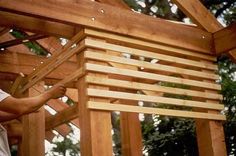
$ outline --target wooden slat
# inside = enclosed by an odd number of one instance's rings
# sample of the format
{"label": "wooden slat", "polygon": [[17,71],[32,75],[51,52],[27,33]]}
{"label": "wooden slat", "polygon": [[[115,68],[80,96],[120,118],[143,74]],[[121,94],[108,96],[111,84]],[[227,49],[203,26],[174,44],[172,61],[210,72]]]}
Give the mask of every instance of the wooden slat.
{"label": "wooden slat", "polygon": [[211,61],[216,61],[216,57],[209,55],[199,53],[188,50],[182,49],[168,45],[163,45],[158,43],[150,42],[152,41],[147,41],[126,36],[103,31],[90,29],[89,28],[85,28],[84,30],[87,35],[95,36],[101,38],[108,39],[116,41],[136,47],[138,46],[139,47],[141,46],[142,48],[146,47],[148,48],[155,49],[157,52],[158,50],[165,51],[167,55],[168,54],[170,53],[173,54],[179,54],[193,57]]}
{"label": "wooden slat", "polygon": [[183,95],[193,97],[198,97],[208,99],[212,99],[221,100],[223,99],[222,95],[218,94],[208,93],[186,89],[174,88],[156,85],[146,84],[144,83],[132,82],[120,80],[111,79],[107,79],[95,77],[87,76],[86,78],[86,82],[89,83],[101,85],[105,85],[109,86],[118,87],[129,89],[144,90],[151,91],[168,93],[172,94]]}
{"label": "wooden slat", "polygon": [[217,54],[219,55],[225,52],[227,52],[236,48],[236,42],[235,44],[236,36],[236,24],[233,24],[229,26],[217,32],[216,32],[213,34],[215,47],[216,53]]}
{"label": "wooden slat", "polygon": [[177,57],[160,54],[153,52],[126,47],[118,45],[110,44],[111,43],[106,43],[89,39],[85,39],[85,45],[91,47],[105,50],[118,51],[116,52],[126,53],[134,55],[142,56],[144,57],[151,58],[155,59],[172,63],[174,62],[175,63],[201,68],[211,69],[216,70],[217,68],[217,66],[213,64],[209,64],[196,61],[187,59],[179,58]]}
{"label": "wooden slat", "polygon": [[111,5],[112,6],[118,7],[123,9],[127,9],[131,11],[131,8],[122,0],[96,0],[102,3]]}
{"label": "wooden slat", "polygon": [[216,32],[214,31],[222,28],[222,25],[219,23],[211,12],[205,8],[205,6],[198,0],[190,0],[186,1],[182,0],[172,0],[179,8],[199,26],[205,29],[210,32]]}
{"label": "wooden slat", "polygon": [[171,105],[181,106],[192,107],[201,108],[218,110],[222,110],[224,107],[223,105],[219,104],[210,103],[200,102],[189,100],[176,99],[172,98],[160,97],[144,95],[127,93],[124,92],[110,91],[95,89],[90,89],[90,87],[87,91],[89,96],[97,97],[110,98],[123,99],[141,101],[152,102],[159,103],[163,103]]}
{"label": "wooden slat", "polygon": [[164,115],[178,117],[197,118],[201,119],[218,120],[226,120],[226,118],[224,115],[218,114],[203,113],[197,112],[184,111],[176,110],[172,110],[156,108],[152,108],[137,106],[131,106],[123,104],[113,104],[109,103],[95,102],[89,101],[87,105],[89,109],[101,110],[114,111],[131,112],[140,113],[151,114]]}
{"label": "wooden slat", "polygon": [[85,57],[91,59],[104,61],[111,62],[119,63],[127,65],[137,66],[138,67],[142,67],[146,69],[150,69],[160,71],[169,72],[177,74],[193,76],[207,79],[211,79],[215,80],[219,79],[219,76],[215,74],[210,74],[192,70],[181,68],[171,66],[163,65],[156,63],[158,64],[149,63],[151,62],[140,61],[132,59],[123,58],[115,56],[104,54],[88,51],[85,52]]}
{"label": "wooden slat", "polygon": [[121,69],[112,67],[110,67],[99,65],[87,63],[85,69],[86,67],[86,70],[98,72],[113,74],[128,76],[132,77],[145,79],[157,81],[169,82],[174,83],[181,84],[198,87],[210,89],[216,90],[220,90],[221,88],[221,86],[217,84],[210,83],[198,81],[186,79],[181,78],[173,77],[162,75],[149,73],[145,72],[129,70],[125,69]]}
{"label": "wooden slat", "polygon": [[[58,21],[64,23],[74,25],[81,25],[105,30],[109,31],[137,37],[175,46],[197,51],[209,53],[211,48],[211,34],[196,28],[186,26],[173,23],[159,19],[140,14],[135,13],[124,9],[120,9],[112,6],[90,1],[84,0],[78,0],[78,4],[74,4],[63,2],[56,1],[51,2],[47,1],[38,1],[30,2],[26,0],[19,1],[15,0],[0,0],[0,7],[5,11],[15,12],[54,21]],[[99,10],[104,10],[104,14]],[[63,9],[63,12],[59,11]],[[147,24],[150,27],[146,27]],[[146,23],[145,25],[142,23]]]}

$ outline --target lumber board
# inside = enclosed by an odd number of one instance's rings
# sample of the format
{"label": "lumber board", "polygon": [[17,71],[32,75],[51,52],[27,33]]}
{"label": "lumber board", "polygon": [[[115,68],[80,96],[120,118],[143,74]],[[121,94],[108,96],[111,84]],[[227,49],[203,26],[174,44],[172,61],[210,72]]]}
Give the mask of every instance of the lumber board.
{"label": "lumber board", "polygon": [[123,9],[127,9],[131,11],[131,8],[122,0],[96,0],[99,2],[113,6],[118,7]]}
{"label": "lumber board", "polygon": [[202,28],[212,33],[216,31],[214,30],[218,30],[222,28],[222,25],[218,22],[214,16],[210,11],[206,9],[204,5],[198,0],[190,0],[186,1],[182,0],[172,0],[188,17],[192,19],[194,23],[195,23]]}
{"label": "lumber board", "polygon": [[[29,15],[35,17],[64,23],[72,25],[76,25],[89,27],[96,28],[113,32],[145,39],[150,40],[157,42],[192,50],[209,53],[211,50],[211,34],[205,31],[195,28],[177,24],[163,20],[132,12],[124,9],[120,10],[120,9],[109,5],[103,4],[97,2],[84,0],[78,0],[79,4],[74,3],[74,4],[63,2],[55,1],[51,2],[47,1],[37,1],[31,2],[24,0],[20,1],[14,0],[10,0],[6,1],[2,0],[0,2],[0,9],[2,10],[19,14]],[[101,9],[104,10],[104,13],[100,12]],[[142,23],[146,23],[145,25]]]}
{"label": "lumber board", "polygon": [[75,108],[77,107],[70,107],[66,108],[66,109],[59,112],[53,116],[47,117],[46,120],[45,126],[47,131],[55,128],[56,127],[65,123],[67,123],[76,118],[79,116],[78,111],[79,110]]}
{"label": "lumber board", "polygon": [[[14,52],[5,50],[5,51],[0,53],[0,72],[7,73],[17,74],[22,73],[25,75],[28,75],[32,73],[33,69],[40,65],[42,63],[40,62],[44,62],[48,59],[47,58],[40,56],[33,55],[29,54],[24,54],[16,52],[17,53]],[[76,64],[75,62],[67,61],[65,63],[60,66],[51,73],[44,78],[48,79],[52,79],[61,80],[67,75],[71,74],[71,72],[76,70]]]}
{"label": "lumber board", "polygon": [[231,25],[214,33],[213,35],[215,47],[216,54],[219,55],[223,53],[227,52],[236,48],[236,42],[235,44],[236,36],[236,25],[235,23]]}
{"label": "lumber board", "polygon": [[182,106],[200,108],[217,110],[221,110],[225,107],[221,104],[218,104],[201,102],[189,100],[176,99],[172,98],[160,97],[137,94],[127,93],[124,92],[110,91],[95,89],[88,88],[87,91],[88,95],[94,97],[110,98],[121,99],[133,100],[138,101],[142,101],[159,103],[163,103],[169,105]]}
{"label": "lumber board", "polygon": [[101,49],[105,50],[109,50],[118,52],[141,56],[155,59],[172,63],[172,62],[185,65],[201,68],[203,68],[215,70],[217,69],[217,66],[213,64],[210,64],[192,60],[186,59],[181,58],[172,56],[165,55],[154,52],[153,52],[131,48],[118,45],[110,44],[111,43],[106,43],[89,39],[85,39],[85,45],[89,47]]}
{"label": "lumber board", "polygon": [[73,26],[57,22],[50,21],[41,19],[42,18],[38,18],[27,16],[22,15],[6,12],[0,10],[0,16],[1,20],[0,21],[0,25],[9,28],[16,28],[32,32],[43,34],[51,35],[59,37],[62,37],[70,39],[72,37],[76,34],[76,28]]}
{"label": "lumber board", "polygon": [[90,101],[87,103],[87,107],[91,109],[100,110],[114,111],[131,112],[139,113],[152,114],[162,115],[178,117],[197,118],[202,119],[215,120],[219,120],[223,121],[227,119],[226,118],[224,115],[220,114],[215,114],[196,112],[187,111],[177,110],[172,110],[157,108],[153,108],[137,106],[131,106],[123,104],[116,104],[97,102]]}
{"label": "lumber board", "polygon": [[202,91],[197,91],[186,89],[175,88],[162,86],[152,84],[148,84],[136,82],[132,81],[133,82],[120,80],[112,79],[108,79],[96,77],[86,76],[86,82],[88,83],[101,85],[105,85],[114,87],[118,87],[122,88],[140,90],[144,90],[158,92],[170,93],[171,94],[184,95],[192,97],[198,97],[208,99],[222,100],[223,99],[222,95],[218,94],[201,92]]}
{"label": "lumber board", "polygon": [[193,57],[211,61],[216,61],[216,57],[214,56],[204,54],[181,48],[175,47],[168,45],[160,44],[155,42],[149,41],[147,41],[143,39],[139,39],[122,35],[109,32],[102,31],[89,28],[84,28],[84,32],[86,35],[93,36],[106,39],[106,40],[110,39],[115,41],[132,47],[136,47],[152,49],[156,51],[165,51],[166,54],[179,54]]}
{"label": "lumber board", "polygon": [[[48,74],[50,73],[60,65],[70,58],[71,57],[77,53],[79,53],[83,48],[84,50],[84,44],[81,44],[75,47],[76,48],[69,49],[63,53],[62,53],[58,56],[52,58],[54,59],[49,60],[49,64],[45,63],[47,65],[41,68],[41,66],[40,66],[34,71],[36,71],[34,74],[34,72],[30,75],[27,77],[28,83],[24,85],[24,86],[21,90],[22,92],[26,90],[28,88],[33,85],[37,82],[43,78]],[[38,71],[40,72],[37,73],[37,71]]]}
{"label": "lumber board", "polygon": [[86,51],[85,53],[85,57],[89,59],[104,61],[109,62],[121,63],[122,64],[135,66],[141,68],[141,67],[147,69],[155,70],[160,71],[186,75],[203,78],[207,79],[211,79],[215,80],[219,79],[219,76],[215,74],[212,74],[204,73],[200,71],[189,70],[187,69],[170,66],[158,64],[159,63],[155,64],[149,62],[141,61],[136,60],[132,59],[123,58],[115,56],[105,54],[97,53],[90,51]]}
{"label": "lumber board", "polygon": [[169,82],[173,83],[182,84],[190,86],[199,87],[208,89],[219,90],[221,89],[221,86],[217,84],[205,82],[198,81],[187,79],[180,78],[162,75],[150,73],[139,71],[130,70],[126,69],[122,69],[111,67],[110,67],[99,65],[88,63],[87,62],[85,66],[86,70],[91,71],[104,73],[115,74],[119,75],[128,76],[136,78],[152,80],[157,81]]}
{"label": "lumber board", "polygon": [[0,48],[5,48],[21,44],[28,42],[37,40],[42,39],[48,37],[47,35],[35,34],[34,35],[28,36],[24,38],[20,39],[15,39],[10,41],[2,42],[0,44]]}

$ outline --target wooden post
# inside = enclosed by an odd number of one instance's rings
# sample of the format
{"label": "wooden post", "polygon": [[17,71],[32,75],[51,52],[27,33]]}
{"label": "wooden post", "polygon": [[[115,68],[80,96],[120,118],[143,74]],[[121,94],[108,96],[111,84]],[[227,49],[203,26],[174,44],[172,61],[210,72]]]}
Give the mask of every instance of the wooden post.
{"label": "wooden post", "polygon": [[[199,155],[202,156],[225,156],[227,155],[225,141],[224,131],[222,122],[219,121],[207,120],[196,119],[195,121],[196,125],[196,129],[198,146]],[[206,100],[206,102],[216,103],[216,104],[220,102],[216,100]],[[205,92],[210,93],[214,93],[217,91],[213,91],[207,90]],[[215,112],[213,111],[207,111],[213,113]],[[207,73],[209,71],[203,71]]]}
{"label": "wooden post", "polygon": [[[79,105],[78,104],[79,113],[80,125],[81,137],[80,141],[81,145],[81,155],[84,156],[95,156],[99,155],[104,156],[111,156],[113,153],[112,148],[111,121],[111,116],[110,112],[102,111],[90,110],[87,108],[87,104],[88,100],[103,101],[109,101],[107,100],[95,98],[89,98],[86,93],[87,93],[87,88],[90,87],[95,87],[96,89],[96,86],[87,85],[85,81],[85,77],[83,77],[78,81],[77,85],[78,89]],[[81,52],[78,56],[79,67],[83,67],[85,62],[84,57],[84,52]],[[106,77],[106,75],[96,74],[96,76]],[[94,76],[94,74],[88,73],[86,74],[89,75]],[[101,87],[106,90],[106,87]]]}
{"label": "wooden post", "polygon": [[[21,147],[20,145],[21,151],[21,156],[44,156],[45,154],[44,140],[45,138],[45,116],[44,109],[42,106],[37,112],[26,115],[25,114],[22,118],[23,129]],[[28,96],[30,97],[39,95],[39,94],[38,90],[43,91],[44,89],[42,84],[37,84],[33,87],[31,87],[28,91]]]}
{"label": "wooden post", "polygon": [[[121,112],[120,117],[121,135],[121,142],[122,152],[122,156],[142,156],[142,140],[141,125],[139,119],[138,113],[133,113]],[[129,100],[121,100],[122,102],[120,103],[123,103],[131,105],[137,105],[137,102]]]}

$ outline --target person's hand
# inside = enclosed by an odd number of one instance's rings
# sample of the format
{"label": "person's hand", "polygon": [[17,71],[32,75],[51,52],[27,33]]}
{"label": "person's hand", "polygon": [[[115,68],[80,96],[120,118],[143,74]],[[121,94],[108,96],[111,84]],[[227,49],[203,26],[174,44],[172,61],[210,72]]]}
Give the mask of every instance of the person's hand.
{"label": "person's hand", "polygon": [[55,99],[59,98],[65,95],[66,89],[64,85],[62,84],[58,84],[56,85],[55,85],[47,91],[47,94],[51,95],[50,96],[50,98]]}

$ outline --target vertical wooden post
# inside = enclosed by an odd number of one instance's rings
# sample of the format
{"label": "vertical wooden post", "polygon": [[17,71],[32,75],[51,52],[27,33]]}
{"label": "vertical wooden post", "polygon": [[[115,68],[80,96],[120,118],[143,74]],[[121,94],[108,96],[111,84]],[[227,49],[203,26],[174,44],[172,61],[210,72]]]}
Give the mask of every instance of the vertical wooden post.
{"label": "vertical wooden post", "polygon": [[[22,118],[23,130],[22,137],[21,150],[21,155],[24,156],[44,156],[45,154],[45,147],[44,143],[45,135],[45,116],[44,109],[42,106],[37,112],[26,115],[25,114]],[[30,97],[39,95],[39,94],[38,90],[43,91],[44,89],[42,84],[36,84],[36,85],[28,90],[28,96]]]}
{"label": "vertical wooden post", "polygon": [[[224,131],[222,122],[218,121],[212,121],[206,120],[196,119],[196,129],[198,146],[199,154],[201,156],[225,156],[227,155],[225,141]],[[206,102],[213,103],[219,103],[219,101],[210,100],[206,100]],[[204,92],[215,92],[213,91],[207,90]],[[207,73],[209,71],[203,71]],[[211,112],[212,114],[212,111],[208,111]]]}
{"label": "vertical wooden post", "polygon": [[[120,116],[121,134],[121,141],[122,155],[125,156],[142,156],[142,140],[141,125],[139,119],[138,113],[133,113],[121,112]],[[131,105],[137,105],[137,102],[129,100],[121,100],[121,103],[123,103]]]}
{"label": "vertical wooden post", "polygon": [[[99,156],[97,155],[105,156],[109,156],[113,155],[112,147],[111,122],[111,116],[110,112],[102,111],[98,111],[90,110],[87,108],[87,104],[88,100],[102,101],[107,102],[107,100],[96,98],[89,98],[86,94],[88,86],[94,88],[98,87],[96,86],[87,85],[85,81],[85,77],[84,77],[79,80],[77,84],[78,90],[79,99],[79,103],[78,107],[79,111],[80,127],[81,137],[80,141],[81,145],[81,155],[84,156]],[[79,67],[83,67],[85,62],[84,57],[84,52],[81,52],[78,56]],[[95,74],[87,73],[89,75],[93,76],[106,77],[106,75],[99,74]],[[105,87],[103,87],[103,89],[108,89]]]}

